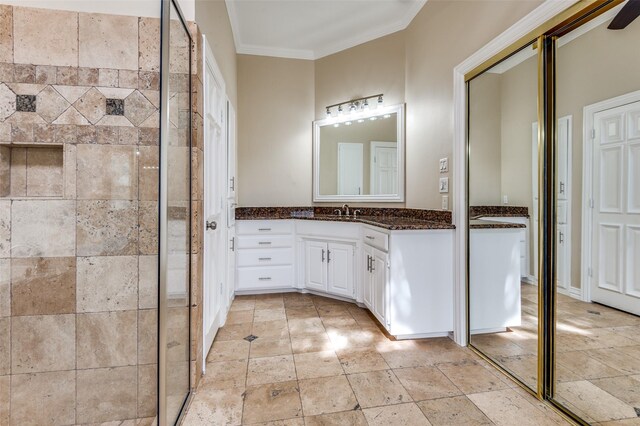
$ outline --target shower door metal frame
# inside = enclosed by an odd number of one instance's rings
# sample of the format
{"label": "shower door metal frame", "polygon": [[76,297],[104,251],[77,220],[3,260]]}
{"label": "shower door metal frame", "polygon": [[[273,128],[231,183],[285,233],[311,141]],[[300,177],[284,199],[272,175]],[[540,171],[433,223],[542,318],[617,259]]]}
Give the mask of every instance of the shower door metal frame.
{"label": "shower door metal frame", "polygon": [[185,397],[178,417],[175,424],[180,424],[186,408],[193,393],[192,372],[192,358],[191,307],[192,303],[191,280],[192,236],[192,160],[192,50],[193,40],[186,20],[177,0],[161,0],[161,36],[160,87],[160,135],[159,206],[159,251],[158,274],[159,280],[158,303],[158,385],[157,400],[158,426],[168,425],[166,400],[167,399],[167,302],[168,276],[167,272],[168,258],[168,172],[169,122],[170,42],[171,7],[174,7],[188,37],[189,42],[188,71],[189,115],[188,120],[189,162],[188,206],[187,210],[188,224],[188,279],[187,283],[188,295],[188,321],[189,389]]}

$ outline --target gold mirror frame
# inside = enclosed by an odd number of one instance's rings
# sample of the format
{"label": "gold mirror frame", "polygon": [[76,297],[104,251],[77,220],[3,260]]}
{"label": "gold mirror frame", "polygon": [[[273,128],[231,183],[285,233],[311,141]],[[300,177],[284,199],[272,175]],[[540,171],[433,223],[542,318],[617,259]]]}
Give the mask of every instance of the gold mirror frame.
{"label": "gold mirror frame", "polygon": [[[475,353],[512,379],[521,387],[539,399],[546,401],[566,419],[581,425],[588,425],[588,423],[554,399],[555,389],[555,362],[556,264],[555,260],[556,243],[555,239],[557,195],[555,188],[555,169],[556,155],[555,148],[557,138],[555,100],[555,75],[556,39],[568,33],[622,3],[625,0],[580,0],[477,67],[464,76],[466,86],[467,100],[469,95],[469,82],[492,67],[516,53],[533,42],[538,52],[538,122],[543,124],[538,127],[538,180],[540,194],[538,204],[539,217],[538,240],[538,372],[537,389],[531,389],[507,370],[470,343],[468,345]],[[467,272],[469,269],[469,221],[466,228],[467,264]],[[470,342],[469,299],[467,295],[467,342]],[[467,154],[466,169],[468,182],[469,174],[469,140],[467,131],[466,150]],[[467,273],[466,291],[469,296],[469,274]],[[467,182],[466,197],[468,206],[469,194],[469,186]],[[466,125],[469,126],[469,114],[467,109]]]}

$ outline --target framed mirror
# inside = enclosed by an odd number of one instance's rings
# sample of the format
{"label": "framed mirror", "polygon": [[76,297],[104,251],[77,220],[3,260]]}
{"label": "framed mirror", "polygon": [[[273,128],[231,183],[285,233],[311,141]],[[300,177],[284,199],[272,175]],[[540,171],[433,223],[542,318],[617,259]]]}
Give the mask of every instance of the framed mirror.
{"label": "framed mirror", "polygon": [[405,122],[404,105],[394,105],[314,121],[313,146],[313,202],[404,202],[404,167]]}

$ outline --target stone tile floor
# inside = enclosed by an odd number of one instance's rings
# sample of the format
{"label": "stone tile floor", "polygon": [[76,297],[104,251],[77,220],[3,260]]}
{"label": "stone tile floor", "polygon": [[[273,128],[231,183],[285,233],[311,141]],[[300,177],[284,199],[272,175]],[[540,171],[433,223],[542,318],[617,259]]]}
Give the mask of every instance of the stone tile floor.
{"label": "stone tile floor", "polygon": [[549,425],[567,424],[564,420],[466,348],[460,347],[448,338],[402,341],[392,341],[385,337],[365,310],[353,304],[311,295],[289,293],[283,294],[236,297],[225,325],[219,332],[207,359],[207,372],[192,401],[183,424],[188,426],[207,425],[268,425],[272,426],[367,425]]}
{"label": "stone tile floor", "polygon": [[[561,403],[592,424],[640,425],[640,318],[602,305],[583,302],[559,293],[557,303],[557,326],[556,339],[557,361],[556,370],[557,378],[556,397]],[[530,386],[535,387],[537,379],[537,364],[538,290],[536,286],[522,284],[522,326],[513,328],[510,332],[472,336],[472,344],[510,371]]]}

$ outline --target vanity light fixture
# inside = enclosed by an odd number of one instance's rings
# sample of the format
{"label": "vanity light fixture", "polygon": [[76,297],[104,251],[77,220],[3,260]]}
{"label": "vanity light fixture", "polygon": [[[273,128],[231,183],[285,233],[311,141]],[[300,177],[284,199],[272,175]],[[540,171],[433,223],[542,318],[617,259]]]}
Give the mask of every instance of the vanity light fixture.
{"label": "vanity light fixture", "polygon": [[334,126],[336,128],[340,126],[340,124],[339,123],[335,123]]}
{"label": "vanity light fixture", "polygon": [[358,119],[357,122],[359,123],[363,123],[364,121],[364,119]]}
{"label": "vanity light fixture", "polygon": [[377,120],[378,117],[374,116],[369,118],[371,119],[369,120],[373,121]]}
{"label": "vanity light fixture", "polygon": [[342,116],[343,110],[343,106],[348,104],[348,113],[358,113],[359,111],[368,110],[370,106],[368,100],[377,98],[377,106],[382,106],[383,102],[383,94],[377,94],[369,96],[354,99],[338,103],[332,105],[326,106],[327,117],[332,117],[332,108],[337,107],[337,114]]}
{"label": "vanity light fixture", "polygon": [[353,124],[352,123],[351,121],[347,121],[346,123],[345,121],[345,125],[349,126]]}
{"label": "vanity light fixture", "polygon": [[383,117],[386,119],[391,117],[391,115],[389,114],[385,114]]}

